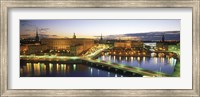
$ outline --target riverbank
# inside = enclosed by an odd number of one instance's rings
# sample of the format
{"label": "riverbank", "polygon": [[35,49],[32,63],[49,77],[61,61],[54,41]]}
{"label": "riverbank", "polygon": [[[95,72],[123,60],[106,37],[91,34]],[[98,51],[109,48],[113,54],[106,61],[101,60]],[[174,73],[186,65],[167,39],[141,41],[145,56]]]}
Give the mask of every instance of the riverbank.
{"label": "riverbank", "polygon": [[174,68],[174,73],[171,75],[174,77],[180,77],[180,61],[178,61]]}
{"label": "riverbank", "polygon": [[174,68],[174,73],[171,75],[174,77],[180,77],[180,51],[174,51],[174,54],[175,52],[178,56],[177,55],[178,60],[177,63]]}

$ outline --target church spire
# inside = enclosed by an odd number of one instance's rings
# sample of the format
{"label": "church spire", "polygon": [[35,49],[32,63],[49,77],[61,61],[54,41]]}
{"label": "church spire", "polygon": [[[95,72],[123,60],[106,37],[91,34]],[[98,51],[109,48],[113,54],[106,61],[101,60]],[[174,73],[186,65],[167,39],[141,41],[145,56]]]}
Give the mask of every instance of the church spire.
{"label": "church spire", "polygon": [[76,36],[74,32],[73,39],[76,39]]}
{"label": "church spire", "polygon": [[165,40],[164,33],[162,36],[162,42],[166,41]]}
{"label": "church spire", "polygon": [[35,41],[38,42],[39,42],[39,38],[38,31],[39,33],[38,28],[37,26],[36,30],[36,34]]}
{"label": "church spire", "polygon": [[100,40],[103,40],[103,37],[101,32],[101,35]]}

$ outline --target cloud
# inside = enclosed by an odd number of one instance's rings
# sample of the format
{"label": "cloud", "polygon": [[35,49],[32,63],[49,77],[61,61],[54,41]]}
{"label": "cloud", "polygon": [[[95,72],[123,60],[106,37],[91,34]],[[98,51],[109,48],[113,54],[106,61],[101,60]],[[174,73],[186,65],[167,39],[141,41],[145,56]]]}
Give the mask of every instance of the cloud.
{"label": "cloud", "polygon": [[31,35],[28,34],[22,34],[24,35],[20,35],[20,37],[27,37]]}
{"label": "cloud", "polygon": [[49,29],[50,28],[40,28],[40,33],[47,33]]}
{"label": "cloud", "polygon": [[25,29],[22,31],[31,32],[35,32],[35,29]]}
{"label": "cloud", "polygon": [[35,25],[28,20],[20,20],[20,25],[23,26],[33,27],[36,28],[36,25]]}
{"label": "cloud", "polygon": [[32,38],[36,37],[32,34],[30,33],[28,34],[22,34],[21,33],[20,38]]}
{"label": "cloud", "polygon": [[51,35],[43,34],[39,34],[40,39],[45,38],[60,38],[60,36],[56,35]]}
{"label": "cloud", "polygon": [[162,40],[162,36],[164,35],[165,36],[165,40],[180,40],[180,31],[164,31],[162,32],[155,32],[139,33],[133,33],[118,35],[113,35],[105,36],[106,39],[123,39],[128,40],[126,39],[137,40],[149,41],[156,40]]}

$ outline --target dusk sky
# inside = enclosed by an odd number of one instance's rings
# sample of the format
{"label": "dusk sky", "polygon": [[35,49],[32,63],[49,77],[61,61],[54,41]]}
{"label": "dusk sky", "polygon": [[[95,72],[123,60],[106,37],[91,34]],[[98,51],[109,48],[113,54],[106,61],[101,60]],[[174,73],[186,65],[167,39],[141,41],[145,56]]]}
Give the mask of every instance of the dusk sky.
{"label": "dusk sky", "polygon": [[181,27],[180,22],[180,20],[167,20],[169,19],[163,20],[128,20],[124,19],[120,20],[121,19],[115,20],[110,20],[112,19],[106,20],[100,20],[94,19],[96,20],[89,19],[91,20],[83,19],[73,19],[69,20],[65,19],[67,20],[20,20],[20,37],[23,38],[30,38],[35,37],[36,27],[38,27],[40,37],[51,38],[72,38],[74,32],[75,33],[76,33],[77,38],[95,38],[95,36],[99,36],[102,34],[103,36],[110,35],[122,34],[133,33],[142,33],[146,32],[163,31],[180,31]]}

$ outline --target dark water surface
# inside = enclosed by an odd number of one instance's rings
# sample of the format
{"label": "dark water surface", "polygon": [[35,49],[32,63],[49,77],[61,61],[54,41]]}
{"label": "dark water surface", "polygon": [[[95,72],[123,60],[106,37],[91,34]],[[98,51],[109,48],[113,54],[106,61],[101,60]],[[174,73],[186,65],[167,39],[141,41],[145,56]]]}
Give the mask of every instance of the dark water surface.
{"label": "dark water surface", "polygon": [[174,72],[174,68],[177,63],[177,59],[173,58],[174,57],[169,58],[159,57],[128,57],[114,56],[108,55],[104,55],[99,57],[98,56],[98,60],[107,61],[111,61],[109,62],[115,63],[131,66],[135,67],[139,67],[147,70],[158,72],[162,72],[167,74],[171,74],[170,75]]}
{"label": "dark water surface", "polygon": [[[112,72],[96,68],[97,67],[91,67],[90,65],[86,64],[67,64],[55,63],[57,62],[52,63],[48,61],[44,62],[35,62],[29,63],[31,62],[20,61],[20,76],[23,77],[121,77],[128,76],[123,74],[123,75],[116,72]],[[170,75],[174,72],[174,68],[177,63],[177,59],[173,58],[169,58],[149,57],[124,57],[118,56],[104,55],[99,57],[98,56],[97,60],[121,64],[135,67],[139,67],[148,70],[158,72],[162,72]],[[131,75],[131,76],[136,77],[142,77],[142,75],[136,74],[135,75]]]}
{"label": "dark water surface", "polygon": [[123,77],[123,75],[118,74],[99,69],[85,65],[81,64],[55,64],[51,63],[45,64],[48,62],[42,63],[31,63],[21,62],[20,71],[20,76],[23,77]]}

